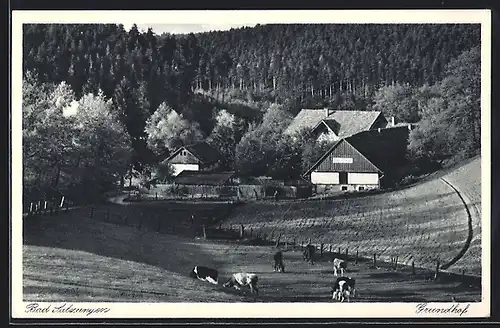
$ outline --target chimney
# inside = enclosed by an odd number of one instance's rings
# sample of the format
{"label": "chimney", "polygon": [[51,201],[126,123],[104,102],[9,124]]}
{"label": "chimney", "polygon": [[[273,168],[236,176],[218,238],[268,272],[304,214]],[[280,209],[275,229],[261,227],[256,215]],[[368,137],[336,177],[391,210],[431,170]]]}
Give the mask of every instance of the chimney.
{"label": "chimney", "polygon": [[391,118],[391,126],[394,127],[395,125],[395,118],[393,115]]}
{"label": "chimney", "polygon": [[325,117],[329,117],[330,113],[331,113],[331,109],[329,108],[324,108]]}

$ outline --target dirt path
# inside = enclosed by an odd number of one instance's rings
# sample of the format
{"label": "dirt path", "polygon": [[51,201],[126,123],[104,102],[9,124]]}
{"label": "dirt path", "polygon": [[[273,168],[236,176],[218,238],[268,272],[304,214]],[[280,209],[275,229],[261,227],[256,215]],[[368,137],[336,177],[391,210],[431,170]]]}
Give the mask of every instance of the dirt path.
{"label": "dirt path", "polygon": [[445,179],[441,177],[440,180],[450,186],[456,193],[461,200],[464,206],[467,213],[468,221],[468,235],[465,243],[461,251],[449,262],[441,265],[442,270],[446,270],[462,258],[469,248],[471,242],[473,237],[472,216],[468,205],[459,191],[455,186]]}

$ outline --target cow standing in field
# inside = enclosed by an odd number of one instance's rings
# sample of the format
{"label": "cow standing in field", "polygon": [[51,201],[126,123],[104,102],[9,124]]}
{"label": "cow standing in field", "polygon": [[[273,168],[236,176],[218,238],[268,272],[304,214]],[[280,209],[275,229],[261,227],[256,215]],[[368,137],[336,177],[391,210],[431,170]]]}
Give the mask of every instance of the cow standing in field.
{"label": "cow standing in field", "polygon": [[198,279],[202,281],[207,281],[213,284],[218,284],[218,271],[214,269],[202,266],[195,266],[191,271],[189,275],[190,277]]}
{"label": "cow standing in field", "polygon": [[314,264],[315,248],[313,245],[309,244],[305,246],[305,251],[304,249],[303,256],[304,260],[311,263],[312,264]]}
{"label": "cow standing in field", "polygon": [[243,286],[249,286],[250,290],[252,294],[258,294],[258,287],[257,285],[258,281],[258,277],[256,274],[250,273],[236,273],[231,276],[231,277],[227,282],[223,284],[223,287],[233,287],[237,290],[241,290],[242,285]]}
{"label": "cow standing in field", "polygon": [[332,289],[332,299],[342,302],[347,299],[348,302],[350,302],[350,298],[355,296],[355,279],[347,277],[338,277]]}
{"label": "cow standing in field", "polygon": [[336,258],[334,258],[332,262],[333,262],[333,272],[335,276],[339,276],[338,272],[339,273],[340,271],[340,277],[344,277],[346,273],[347,269],[347,262],[344,260]]}
{"label": "cow standing in field", "polygon": [[274,260],[273,271],[281,272],[283,273],[285,272],[285,268],[283,262],[283,256],[282,251],[277,251],[274,255]]}

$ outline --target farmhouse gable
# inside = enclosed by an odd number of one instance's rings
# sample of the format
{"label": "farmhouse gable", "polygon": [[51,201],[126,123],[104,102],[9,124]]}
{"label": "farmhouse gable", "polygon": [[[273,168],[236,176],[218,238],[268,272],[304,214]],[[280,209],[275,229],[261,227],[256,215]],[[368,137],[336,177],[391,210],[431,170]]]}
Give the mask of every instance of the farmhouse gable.
{"label": "farmhouse gable", "polygon": [[405,166],[409,131],[408,126],[363,131],[338,141],[308,170],[304,173],[304,177],[309,178],[314,185],[335,185],[340,186],[342,190],[358,190],[379,188],[381,179],[388,181],[395,179],[401,167]]}

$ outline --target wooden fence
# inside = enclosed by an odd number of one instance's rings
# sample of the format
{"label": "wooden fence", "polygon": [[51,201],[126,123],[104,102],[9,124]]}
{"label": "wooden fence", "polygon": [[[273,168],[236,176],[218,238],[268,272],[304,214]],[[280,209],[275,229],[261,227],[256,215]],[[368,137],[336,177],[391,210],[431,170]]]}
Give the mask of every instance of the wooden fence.
{"label": "wooden fence", "polygon": [[56,215],[61,211],[67,211],[73,208],[69,206],[69,202],[66,201],[65,196],[62,196],[61,199],[55,200],[56,199],[50,200],[43,200],[33,201],[29,203],[25,209],[23,216],[28,216],[28,217],[32,216],[43,215]]}
{"label": "wooden fence", "polygon": [[247,185],[243,184],[239,185],[218,186],[200,185],[186,185],[164,184],[159,184],[149,190],[149,195],[146,195],[146,198],[162,199],[210,199],[233,200],[259,200],[273,197],[276,190],[278,190],[279,197],[291,199],[301,197],[307,197],[311,196],[311,192],[310,188],[301,186],[278,186],[280,187],[261,185]]}
{"label": "wooden fence", "polygon": [[[418,270],[426,273],[426,279],[437,281],[442,276],[440,259],[437,259],[432,274],[428,273],[429,269],[419,267],[413,260],[409,266],[399,262],[400,258],[397,254],[390,256],[388,260],[375,253],[360,253],[358,248],[354,250],[344,245],[338,245],[334,243],[314,242],[311,238],[303,239],[287,236],[282,233],[256,231],[251,227],[240,225],[223,226],[219,218],[214,216],[209,219],[196,217],[192,215],[188,215],[184,212],[179,218],[165,220],[165,213],[161,212],[156,213],[152,212],[147,213],[131,211],[129,206],[83,206],[77,208],[87,211],[89,219],[96,220],[118,225],[132,227],[142,231],[147,231],[165,234],[172,234],[190,237],[208,239],[224,239],[243,240],[254,245],[266,245],[278,247],[288,251],[302,250],[306,245],[313,245],[320,259],[328,259],[339,258],[355,264],[370,261],[372,268],[387,268],[391,270],[411,269],[411,276],[416,277]],[[39,201],[30,203],[29,210],[25,215],[29,216],[50,215],[56,215],[60,212],[66,212],[77,207],[69,207],[63,196],[60,202]],[[477,283],[478,277],[466,274],[466,270],[462,270],[459,276],[462,283]],[[452,273],[444,272],[448,277]]]}
{"label": "wooden fence", "polygon": [[360,262],[371,262],[370,268],[384,268],[395,271],[400,270],[405,270],[410,272],[410,276],[417,277],[418,273],[423,273],[426,280],[438,281],[443,273],[447,276],[458,276],[460,281],[465,284],[480,283],[480,277],[471,275],[467,275],[464,269],[458,275],[450,272],[442,272],[442,262],[437,258],[433,269],[418,266],[413,260],[410,266],[400,262],[400,258],[397,254],[383,258],[377,253],[360,253],[359,249],[351,249],[347,246],[338,246],[333,243],[315,242],[310,238],[300,239],[296,237],[289,237],[281,233],[266,233],[259,230],[255,232],[252,227],[246,227],[243,225],[230,225],[226,227],[220,225],[208,228],[203,227],[203,232],[202,237],[205,239],[216,239],[225,235],[229,238],[245,239],[252,244],[256,244],[273,246],[287,251],[291,250],[295,251],[304,249],[306,245],[312,245],[315,247],[317,256],[321,259],[328,259],[332,262],[334,258],[339,258],[351,263],[357,264]]}

